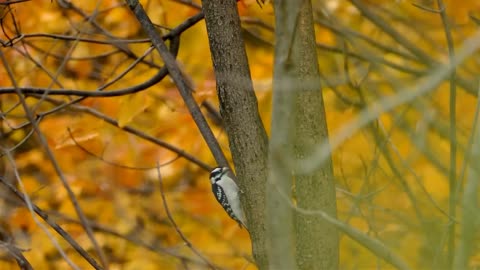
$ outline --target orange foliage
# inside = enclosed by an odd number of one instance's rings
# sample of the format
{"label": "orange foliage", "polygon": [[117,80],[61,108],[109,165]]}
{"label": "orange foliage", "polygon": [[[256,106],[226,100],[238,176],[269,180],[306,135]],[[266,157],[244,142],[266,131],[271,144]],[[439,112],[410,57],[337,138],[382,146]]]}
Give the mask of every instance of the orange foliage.
{"label": "orange foliage", "polygon": [[[110,269],[179,269],[182,257],[197,270],[207,268],[202,260],[190,250],[172,227],[162,203],[156,166],[161,163],[162,182],[166,190],[166,200],[174,219],[186,237],[208,260],[225,269],[256,269],[249,261],[251,247],[248,234],[226,215],[211,194],[208,173],[168,150],[121,129],[131,127],[170,144],[213,166],[214,160],[171,80],[167,77],[146,91],[121,97],[89,98],[41,119],[40,127],[57,162],[86,216],[102,226],[95,228],[95,235],[110,261]],[[447,135],[437,131],[449,123],[449,86],[448,82],[411,107],[405,105],[384,113],[374,122],[349,137],[334,153],[332,158],[337,179],[339,218],[356,228],[385,242],[420,269],[433,256],[421,228],[421,222],[442,223],[446,218],[437,208],[447,209],[449,192],[448,175],[429,158],[429,154],[434,156],[436,162],[448,167],[450,146]],[[2,9],[6,27],[0,37],[4,42],[15,36],[12,13],[23,34],[45,33],[59,35],[54,38],[24,37],[13,46],[1,48],[19,86],[48,87],[52,91],[63,89],[95,90],[119,76],[150,47],[140,26],[123,1],[72,1],[86,16],[51,1],[34,1],[12,5],[10,10]],[[320,70],[329,80],[322,81],[329,133],[333,137],[348,123],[358,120],[363,107],[346,102],[371,104],[410,88],[400,87],[395,83],[416,84],[415,76],[391,67],[377,68],[383,62],[424,70],[426,65],[410,59],[411,53],[397,45],[390,36],[379,30],[350,4],[332,0],[320,6],[323,1],[313,1],[317,18],[334,18],[340,22],[335,26],[348,28],[362,35],[365,39],[351,41],[357,34],[340,35],[328,27],[316,24],[316,42],[333,50],[319,50]],[[16,149],[14,157],[20,178],[17,186],[27,193],[32,202],[44,209],[91,254],[95,254],[93,245],[78,222],[76,212],[49,158],[34,136]],[[387,9],[383,15],[402,33],[441,63],[448,63],[448,49],[445,43],[445,33],[439,16],[413,6],[407,1],[379,1],[363,1],[373,10]],[[2,216],[29,262],[37,269],[63,269],[69,267],[56,248],[51,237],[33,219],[29,209],[11,202],[5,202],[8,206]],[[214,74],[210,59],[208,40],[204,22],[200,22],[182,34],[181,45],[177,60],[195,85],[194,95],[199,104],[204,101],[217,105]],[[273,33],[265,28],[253,26],[244,21],[243,25],[252,35],[245,35],[250,67],[262,118],[266,129],[270,133],[273,57]],[[164,34],[199,11],[178,1],[141,1],[160,32]],[[15,95],[2,95],[2,112],[12,109],[2,121],[2,132],[8,133],[8,148],[19,143],[31,132],[30,128],[15,128],[28,121]],[[362,269],[388,266],[355,242],[343,236],[340,251],[342,269]],[[480,13],[479,1],[450,1],[446,2],[446,12],[456,25],[466,25],[453,34],[458,47],[466,37],[477,30],[469,24],[471,14]],[[118,90],[145,82],[155,74],[163,63],[156,54],[148,54],[143,61],[104,91]],[[470,130],[477,101],[469,93],[459,91],[457,98],[457,124],[462,131]],[[242,18],[256,17],[273,26],[273,10],[270,2],[259,8],[255,0],[242,0],[238,5]],[[26,102],[39,114],[55,108],[55,102],[29,97]],[[62,241],[59,245],[68,257],[83,270],[92,268],[68,245]],[[224,150],[228,151],[227,137],[211,117],[207,117]],[[366,38],[370,38],[392,48],[389,52],[380,53],[372,48]],[[81,41],[81,39],[116,40],[125,47]],[[0,66],[0,86],[12,86],[4,66]],[[117,121],[117,127],[89,113],[90,108]],[[0,269],[10,269],[16,262],[0,260]],[[470,60],[467,65],[478,74],[478,62]],[[465,145],[469,137],[460,131],[458,141]],[[479,254],[474,254],[471,265],[480,266]],[[126,48],[136,57],[130,58],[118,52]],[[463,149],[459,149],[457,168],[462,166]],[[134,238],[137,243],[117,237],[115,233]],[[58,102],[77,98],[54,96]],[[412,28],[405,20],[417,22],[419,29]],[[376,59],[366,64],[360,61],[361,57]],[[73,40],[62,40],[60,36],[71,36]],[[344,60],[350,64],[348,75]],[[135,40],[126,45],[124,39]],[[90,20],[101,26],[100,31]],[[429,40],[424,37],[428,28]]]}

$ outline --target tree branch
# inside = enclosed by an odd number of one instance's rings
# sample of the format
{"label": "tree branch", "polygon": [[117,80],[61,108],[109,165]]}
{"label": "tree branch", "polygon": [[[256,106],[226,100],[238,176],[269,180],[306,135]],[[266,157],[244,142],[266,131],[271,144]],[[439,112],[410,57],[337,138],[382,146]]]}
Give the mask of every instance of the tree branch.
{"label": "tree branch", "polygon": [[221,166],[228,166],[228,162],[225,157],[214,135],[208,125],[200,109],[192,95],[193,90],[184,76],[175,59],[170,52],[148,16],[138,0],[126,0],[129,7],[137,18],[144,30],[151,39],[154,46],[162,57],[170,75],[177,87],[196,124],[205,140],[218,164]]}

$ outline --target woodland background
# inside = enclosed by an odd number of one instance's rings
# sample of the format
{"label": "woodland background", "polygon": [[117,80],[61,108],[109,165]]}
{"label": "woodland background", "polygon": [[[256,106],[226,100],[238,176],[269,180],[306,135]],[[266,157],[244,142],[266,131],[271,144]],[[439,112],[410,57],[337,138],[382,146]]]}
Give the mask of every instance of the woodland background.
{"label": "woodland background", "polygon": [[[208,177],[210,168],[216,164],[171,79],[157,75],[163,63],[124,1],[33,1],[0,1],[1,28],[0,75],[1,140],[0,233],[0,269],[17,269],[28,264],[37,269],[91,269],[87,254],[109,269],[209,269],[213,266],[224,269],[255,269],[250,253],[251,245],[248,234],[227,216],[212,196]],[[342,137],[332,154],[336,179],[338,219],[382,242],[415,269],[443,268],[449,255],[449,233],[454,223],[454,242],[470,247],[469,268],[480,268],[480,254],[475,231],[478,220],[468,221],[465,212],[478,210],[475,136],[480,72],[480,2],[472,0],[464,1],[445,0],[441,8],[436,1],[313,0],[317,48],[329,134]],[[219,114],[215,82],[205,24],[198,17],[201,6],[199,1],[175,0],[140,1],[161,34],[167,36],[193,16],[200,21],[183,29],[176,59],[194,89],[194,96],[228,157],[228,144]],[[269,132],[272,106],[273,38],[274,16],[271,3],[265,2],[262,7],[254,0],[238,1],[253,82],[263,123]],[[388,269],[392,267],[362,245],[340,234],[340,269]],[[345,126],[363,118],[361,112],[380,112],[361,128],[345,134]],[[75,202],[91,222],[91,232],[85,229],[75,207]],[[417,93],[417,88],[440,76],[439,83],[427,91]],[[413,93],[414,97],[387,110],[390,101],[401,100]],[[452,65],[456,73],[444,72],[457,54],[462,56]],[[172,34],[166,43],[175,48]],[[80,249],[72,247],[72,241],[78,243]]]}

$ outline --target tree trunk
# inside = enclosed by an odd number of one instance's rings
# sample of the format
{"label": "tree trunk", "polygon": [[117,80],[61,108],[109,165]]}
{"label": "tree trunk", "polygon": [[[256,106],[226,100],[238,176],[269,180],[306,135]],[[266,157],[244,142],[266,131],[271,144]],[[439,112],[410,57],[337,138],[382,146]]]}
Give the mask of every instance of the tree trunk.
{"label": "tree trunk", "polygon": [[268,139],[259,115],[257,102],[253,87],[241,29],[239,16],[235,0],[203,0],[202,2],[216,79],[221,113],[229,140],[230,149],[232,154],[240,189],[244,191],[241,199],[247,218],[247,225],[251,236],[253,255],[257,264],[260,269],[266,269],[268,264],[266,252],[265,235],[265,191],[267,151]]}
{"label": "tree trunk", "polygon": [[[311,5],[311,1],[275,1],[276,37],[274,83],[274,91],[270,161],[271,169],[275,171],[269,179],[286,197],[276,193],[267,194],[267,207],[272,215],[267,215],[272,233],[269,237],[272,249],[270,261],[278,261],[277,268],[287,265],[291,268],[292,259],[287,255],[294,252],[297,269],[338,269],[338,238],[336,230],[332,225],[326,222],[318,215],[306,215],[296,211],[296,215],[292,217],[288,200],[293,200],[289,192],[294,188],[296,204],[299,209],[314,210],[322,210],[331,216],[336,217],[336,208],[335,185],[331,161],[326,162],[319,168],[307,174],[295,167],[296,162],[309,155],[314,146],[324,143],[328,138],[315,43]],[[295,239],[284,234],[291,231],[293,219]],[[277,219],[270,222],[270,218]]]}

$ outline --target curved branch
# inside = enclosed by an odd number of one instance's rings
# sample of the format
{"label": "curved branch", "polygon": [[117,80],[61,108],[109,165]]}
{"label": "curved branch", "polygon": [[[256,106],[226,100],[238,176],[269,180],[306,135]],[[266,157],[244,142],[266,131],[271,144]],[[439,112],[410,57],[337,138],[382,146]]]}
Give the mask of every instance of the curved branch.
{"label": "curved branch", "polygon": [[[0,87],[0,94],[10,94],[17,93],[18,89],[22,94],[29,95],[41,95],[45,94],[52,95],[69,95],[82,97],[82,99],[73,101],[72,103],[77,103],[87,97],[110,97],[121,96],[136,93],[146,89],[154,85],[163,79],[168,74],[168,70],[165,66],[160,69],[158,73],[145,82],[140,84],[122,89],[109,91],[87,90],[61,89],[54,90],[46,88],[34,87],[20,87],[16,88],[12,87]],[[189,18],[161,38],[164,40],[171,40],[170,51],[175,57],[178,54],[180,35],[186,30],[204,18],[203,11]]]}

